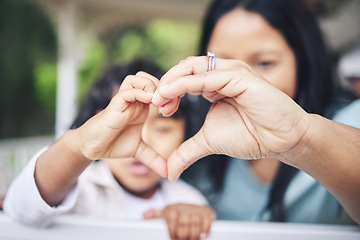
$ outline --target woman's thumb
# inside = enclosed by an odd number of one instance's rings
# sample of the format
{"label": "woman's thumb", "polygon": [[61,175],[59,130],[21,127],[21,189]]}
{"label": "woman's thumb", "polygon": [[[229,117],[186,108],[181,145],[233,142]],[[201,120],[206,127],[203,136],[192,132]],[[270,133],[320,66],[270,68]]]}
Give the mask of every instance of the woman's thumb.
{"label": "woman's thumb", "polygon": [[206,145],[206,141],[202,133],[198,132],[197,134],[180,145],[178,149],[173,152],[168,159],[167,164],[168,170],[167,168],[168,178],[172,181],[176,181],[184,170],[196,161],[201,158],[211,153],[208,146]]}

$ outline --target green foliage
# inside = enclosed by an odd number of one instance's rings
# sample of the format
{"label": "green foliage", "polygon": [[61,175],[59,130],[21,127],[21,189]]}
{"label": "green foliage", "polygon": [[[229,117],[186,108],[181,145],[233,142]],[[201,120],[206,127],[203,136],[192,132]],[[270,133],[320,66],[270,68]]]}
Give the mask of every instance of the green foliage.
{"label": "green foliage", "polygon": [[200,32],[199,26],[193,23],[179,22],[162,19],[160,19],[151,22],[145,26],[146,35],[148,39],[150,47],[149,50],[152,51],[149,55],[153,57],[151,58],[160,66],[167,70],[176,64],[181,60],[191,55],[195,55],[197,52],[197,42],[199,38]]}
{"label": "green foliage", "polygon": [[[0,7],[0,107],[0,138],[27,136],[37,134],[48,134],[53,131],[55,119],[57,68],[57,40],[55,30],[46,14],[34,1],[24,0],[0,0]],[[82,99],[95,79],[100,75],[106,64],[111,63],[125,63],[137,57],[141,57],[153,62],[166,70],[188,56],[196,54],[197,44],[200,30],[199,25],[189,22],[181,22],[164,19],[158,19],[149,22],[142,26],[127,26],[108,33],[99,40],[92,41],[86,49],[84,59],[78,73],[78,99]],[[111,38],[109,42],[105,40]]]}
{"label": "green foliage", "polygon": [[[166,70],[177,63],[180,60],[196,53],[197,42],[199,34],[199,26],[193,23],[187,23],[179,22],[163,19],[159,19],[150,22],[143,26],[134,26],[123,29],[121,34],[115,35],[115,39],[111,40],[116,43],[112,45],[104,41],[94,40],[85,48],[85,54],[84,59],[78,73],[78,99],[82,100],[88,91],[94,80],[96,80],[103,70],[105,65],[110,62],[122,64],[127,62],[137,57],[141,57],[149,60]],[[56,97],[56,90],[57,70],[55,61],[39,62],[38,60],[33,70],[34,80],[34,92],[35,98],[41,108],[50,115],[55,115]]]}
{"label": "green foliage", "polygon": [[165,19],[157,19],[150,22],[141,28],[136,28],[128,30],[121,35],[116,46],[114,60],[119,63],[127,62],[136,57],[141,57],[154,62],[165,70],[167,70],[181,60],[191,55],[197,54],[197,45],[199,37],[200,31],[199,25],[191,22],[181,22]]}
{"label": "green foliage", "polygon": [[165,19],[158,19],[149,22],[143,26],[131,26],[109,33],[103,37],[103,41],[93,41],[86,50],[86,55],[83,63],[80,69],[78,77],[78,95],[79,99],[83,99],[93,81],[99,76],[107,63],[123,64],[135,58],[143,58],[153,62],[166,71],[181,60],[189,56],[197,53],[197,48],[200,31],[199,25],[191,22],[181,22]]}
{"label": "green foliage", "polygon": [[143,33],[135,29],[126,32],[118,41],[117,45],[117,49],[115,49],[115,53],[114,57],[116,62],[120,63],[124,63],[136,57],[145,57],[148,53],[148,51],[144,51],[146,48],[146,44],[148,44]]}
{"label": "green foliage", "polygon": [[[54,115],[50,116],[42,108],[37,105],[36,95],[34,90],[35,86],[34,70],[39,63],[47,61],[56,61],[56,35],[51,23],[40,7],[36,5],[33,1],[23,0],[1,0],[0,3],[0,95],[0,138],[32,135],[51,131],[53,125]],[[50,119],[50,123],[46,121]]]}
{"label": "green foliage", "polygon": [[56,95],[57,73],[57,66],[55,62],[51,63],[52,62],[45,62],[38,64],[35,68],[35,73],[34,71],[35,79],[35,95],[38,101],[40,106],[44,107],[44,108],[49,114],[53,115],[55,114],[56,100]]}
{"label": "green foliage", "polygon": [[77,84],[78,90],[78,99],[83,99],[93,81],[99,76],[103,68],[107,61],[107,55],[105,46],[99,41],[93,40],[88,46],[85,50],[85,57],[82,66],[79,71],[78,76],[78,80]]}
{"label": "green foliage", "polygon": [[[35,82],[35,93],[36,99],[39,103],[40,107],[43,107],[46,112],[50,114],[55,114],[56,102],[57,73],[57,62],[42,62],[37,65],[34,70]],[[78,80],[77,84],[78,90],[77,94],[79,99],[83,99],[84,95],[87,93],[88,89],[93,82],[96,78],[101,72],[106,60],[106,53],[105,46],[101,42],[97,41],[92,41],[85,50],[85,56],[84,61],[80,70],[78,74]]]}

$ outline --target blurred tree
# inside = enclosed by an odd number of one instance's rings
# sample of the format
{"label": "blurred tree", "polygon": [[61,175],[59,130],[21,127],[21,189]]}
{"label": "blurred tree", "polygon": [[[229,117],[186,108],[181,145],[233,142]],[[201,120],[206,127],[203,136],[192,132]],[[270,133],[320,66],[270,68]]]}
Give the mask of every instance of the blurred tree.
{"label": "blurred tree", "polygon": [[[51,132],[53,128],[54,116],[38,105],[38,98],[35,97],[35,74],[39,74],[37,66],[45,62],[55,62],[56,58],[56,36],[53,28],[48,18],[38,6],[32,2],[24,0],[0,0],[0,102],[0,138],[24,136]],[[55,94],[50,97],[55,98]]]}
{"label": "blurred tree", "polygon": [[35,77],[34,90],[36,99],[39,104],[39,107],[44,109],[50,116],[55,116],[56,98],[57,72],[57,66],[56,62],[41,62],[35,66]]}
{"label": "blurred tree", "polygon": [[200,25],[190,22],[181,22],[171,21],[163,19],[159,19],[151,22],[145,26],[145,31],[150,43],[148,44],[150,45],[148,49],[154,49],[157,50],[148,55],[158,64],[166,70],[167,70],[176,64],[181,60],[189,56],[193,55],[197,55],[198,51],[198,42],[200,35]]}
{"label": "blurred tree", "polygon": [[197,53],[197,46],[200,33],[200,25],[192,22],[182,22],[165,19],[156,19],[144,25],[127,26],[116,29],[101,36],[99,40],[93,41],[86,50],[86,54],[82,65],[79,72],[78,85],[80,103],[92,82],[99,76],[104,68],[106,64],[123,64],[135,58],[143,58],[153,62],[166,71],[181,60],[189,56]]}
{"label": "blurred tree", "polygon": [[[43,134],[52,134],[54,129],[56,92],[56,57],[57,47],[55,30],[46,14],[34,2],[27,0],[0,0],[0,7],[0,112],[0,138],[18,137]],[[196,54],[197,44],[201,26],[192,22],[182,22],[164,19],[157,19],[143,25],[127,26],[106,33],[97,40],[92,40],[85,50],[85,55],[78,76],[78,96],[81,101],[94,80],[100,75],[105,65],[113,63],[124,63],[136,57],[141,57],[153,62],[166,70],[187,56]]]}
{"label": "blurred tree", "polygon": [[105,64],[107,63],[108,59],[108,55],[106,51],[106,46],[101,42],[97,40],[92,40],[85,50],[85,56],[81,67],[78,74],[78,80],[77,84],[78,90],[78,99],[82,100],[88,91],[89,87],[93,82],[101,73]]}
{"label": "blurred tree", "polygon": [[200,33],[200,26],[192,22],[182,22],[165,19],[156,19],[148,23],[141,27],[126,29],[114,36],[109,36],[116,39],[117,44],[112,51],[112,57],[115,62],[122,63],[130,60],[135,57],[142,57],[151,61],[157,64],[165,70],[167,70],[171,67],[176,64],[182,59],[192,55],[197,54],[197,46]]}

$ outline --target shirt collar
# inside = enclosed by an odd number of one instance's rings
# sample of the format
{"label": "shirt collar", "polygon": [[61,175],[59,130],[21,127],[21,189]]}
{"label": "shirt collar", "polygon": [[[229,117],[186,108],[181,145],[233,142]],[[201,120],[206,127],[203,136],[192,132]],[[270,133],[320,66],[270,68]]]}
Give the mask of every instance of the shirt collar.
{"label": "shirt collar", "polygon": [[107,187],[118,186],[118,184],[114,177],[109,168],[105,163],[100,160],[94,162],[89,165],[87,169],[83,172],[82,177],[91,182],[95,184],[103,187]]}

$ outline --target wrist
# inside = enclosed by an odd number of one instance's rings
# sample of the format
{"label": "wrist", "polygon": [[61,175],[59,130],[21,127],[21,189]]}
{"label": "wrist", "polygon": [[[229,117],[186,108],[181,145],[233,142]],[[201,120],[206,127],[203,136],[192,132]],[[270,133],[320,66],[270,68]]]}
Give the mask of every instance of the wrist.
{"label": "wrist", "polygon": [[68,154],[74,159],[80,159],[86,161],[91,161],[91,159],[88,159],[85,155],[82,150],[83,149],[79,135],[78,129],[72,129],[70,130],[69,130],[63,135],[62,140],[66,145],[65,149],[68,149]]}
{"label": "wrist", "polygon": [[304,159],[309,159],[313,155],[313,151],[312,147],[315,141],[314,136],[316,136],[317,126],[316,127],[319,116],[314,114],[306,114],[306,117],[301,120],[301,126],[297,125],[298,131],[298,135],[299,137],[296,143],[291,148],[286,151],[277,154],[277,158],[281,161],[287,164],[297,168],[302,169],[302,165],[304,164]]}

